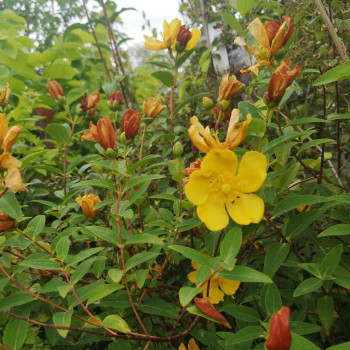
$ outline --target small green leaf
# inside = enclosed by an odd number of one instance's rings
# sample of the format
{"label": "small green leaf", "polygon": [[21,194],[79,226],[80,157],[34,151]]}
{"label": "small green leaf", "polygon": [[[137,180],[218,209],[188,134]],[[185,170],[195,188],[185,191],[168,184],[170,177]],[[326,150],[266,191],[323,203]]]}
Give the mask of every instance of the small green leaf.
{"label": "small green leaf", "polygon": [[322,281],[316,278],[310,278],[303,281],[303,282],[298,285],[293,294],[293,297],[297,297],[302,295],[310,293],[322,287]]}
{"label": "small green leaf", "polygon": [[61,124],[56,123],[52,123],[48,125],[45,130],[52,138],[60,144],[62,144],[62,145],[67,143],[69,139],[69,134],[70,136],[69,130]]}
{"label": "small green leaf", "polygon": [[140,310],[145,313],[162,316],[169,318],[176,319],[178,318],[179,314],[176,308],[173,307],[173,304],[165,302],[164,300],[156,297],[153,297],[149,299],[144,301],[143,302],[140,307]]}
{"label": "small green leaf", "polygon": [[242,240],[242,230],[240,226],[236,226],[230,230],[226,235],[222,241],[220,245],[220,255],[222,260],[223,260],[222,264],[227,270],[231,270],[235,267],[236,260],[235,258],[241,246]]}
{"label": "small green leaf", "polygon": [[325,331],[328,337],[329,334],[331,325],[333,320],[334,306],[333,298],[329,296],[325,295],[317,300],[317,311],[319,315],[320,320]]}
{"label": "small green leaf", "polygon": [[231,280],[245,282],[267,283],[273,283],[270,277],[260,272],[248,267],[244,266],[238,266],[236,265],[232,271],[220,271],[219,274],[220,277]]}
{"label": "small green leaf", "polygon": [[324,85],[332,82],[344,80],[350,78],[350,61],[341,64],[331,69],[322,75],[314,81],[313,86]]}
{"label": "small green leaf", "polygon": [[219,310],[220,312],[224,312],[230,315],[239,320],[241,320],[246,322],[260,324],[261,321],[258,312],[254,309],[246,306],[236,305],[228,304],[230,305],[226,305]]}
{"label": "small green leaf", "polygon": [[246,327],[241,329],[237,332],[236,333],[228,332],[217,332],[218,336],[224,339],[223,341],[219,341],[219,344],[224,346],[226,348],[233,345],[253,340],[262,337],[264,333],[264,331],[261,327],[255,326],[248,326]]}
{"label": "small green leaf", "polygon": [[268,246],[265,257],[264,263],[264,267],[263,272],[270,277],[272,277],[281,265],[284,262],[288,255],[290,248],[289,244],[285,243],[283,243],[275,242]]}
{"label": "small green leaf", "polygon": [[139,265],[149,260],[154,259],[159,255],[159,253],[151,252],[141,252],[143,253],[136,254],[129,258],[126,262],[125,267],[125,271],[127,271],[138,265]]}
{"label": "small green leaf", "polygon": [[[58,312],[53,314],[53,322],[56,326],[60,326],[69,327],[71,322],[71,318],[73,313],[73,309],[71,309],[65,312]],[[62,336],[60,337],[66,338],[67,334],[68,334],[68,330],[62,329],[57,329],[57,332]]]}
{"label": "small green leaf", "polygon": [[320,348],[315,345],[310,341],[303,337],[293,332],[291,332],[292,336],[292,341],[291,345],[290,350],[321,350]]}
{"label": "small green leaf", "polygon": [[25,231],[27,235],[33,238],[34,238],[40,234],[45,226],[46,219],[44,215],[39,215],[35,217],[28,223],[27,228]]}
{"label": "small green leaf", "polygon": [[195,296],[201,291],[201,288],[186,287],[182,287],[179,291],[179,298],[180,302],[183,307],[190,303]]}
{"label": "small green leaf", "polygon": [[7,214],[11,217],[18,221],[22,218],[23,214],[22,213],[21,208],[18,203],[14,193],[12,192],[6,192],[0,199],[0,211],[1,211]]}
{"label": "small green leaf", "polygon": [[278,290],[277,286],[273,283],[268,285],[267,288],[265,296],[265,307],[268,314],[271,315],[277,312],[282,306],[282,302],[279,290]]}
{"label": "small green leaf", "polygon": [[322,260],[321,267],[321,271],[323,275],[333,274],[332,273],[337,267],[339,263],[343,248],[342,244],[338,244],[330,250]]}
{"label": "small green leaf", "polygon": [[317,237],[336,236],[340,236],[349,235],[350,233],[350,224],[338,224],[328,228],[319,234]]}
{"label": "small green leaf", "polygon": [[124,245],[125,246],[133,244],[149,244],[160,245],[164,245],[164,241],[156,236],[150,234],[144,233],[140,234],[138,234],[133,236],[128,239],[127,240]]}
{"label": "small green leaf", "polygon": [[210,269],[213,269],[213,266],[211,262],[211,259],[208,258],[203,254],[199,252],[198,251],[188,247],[177,245],[170,245],[169,248],[170,249],[174,250],[185,256],[185,257],[194,261],[197,263]]}
{"label": "small green leaf", "polygon": [[65,236],[64,236],[60,238],[56,245],[55,252],[56,250],[56,254],[59,260],[64,260],[68,253],[69,252],[70,242],[69,238]]}
{"label": "small green leaf", "polygon": [[245,33],[242,27],[239,22],[234,15],[228,12],[221,11],[220,14],[221,16],[224,20],[232,29],[236,31],[239,36],[245,36]]}
{"label": "small green leaf", "polygon": [[109,277],[116,283],[120,283],[121,280],[123,276],[123,271],[119,269],[113,268],[115,269],[110,269],[108,272]]}
{"label": "small green leaf", "polygon": [[131,331],[128,325],[125,320],[123,320],[120,316],[116,315],[109,315],[104,319],[102,323],[105,327],[115,329],[123,333],[127,333],[131,332]]}
{"label": "small green leaf", "polygon": [[168,87],[172,87],[174,83],[174,78],[173,74],[168,71],[157,71],[151,74],[151,75],[160,81],[165,85]]}
{"label": "small green leaf", "polygon": [[60,264],[59,264],[55,261],[53,261],[51,257],[49,255],[45,254],[38,253],[36,254],[27,255],[29,256],[19,264],[22,266],[38,269],[49,270],[60,270],[61,268]]}
{"label": "small green leaf", "polygon": [[89,259],[91,260],[87,260],[78,265],[71,276],[70,281],[71,285],[74,286],[90,269],[93,262],[93,259]]}

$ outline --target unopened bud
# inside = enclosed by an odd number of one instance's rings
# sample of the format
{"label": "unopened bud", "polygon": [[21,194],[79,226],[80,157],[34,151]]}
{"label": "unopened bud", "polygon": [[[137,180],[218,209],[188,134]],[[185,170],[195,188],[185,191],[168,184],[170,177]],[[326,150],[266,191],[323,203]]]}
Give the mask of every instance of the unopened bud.
{"label": "unopened bud", "polygon": [[226,100],[222,100],[220,103],[220,109],[225,112],[227,109],[228,111],[229,106],[229,102]]}
{"label": "unopened bud", "polygon": [[13,228],[15,224],[15,220],[11,217],[5,213],[1,211],[0,212],[0,232],[8,231],[12,229]]}
{"label": "unopened bud", "polygon": [[114,91],[108,98],[107,104],[111,110],[115,111],[119,109],[120,109],[120,104],[122,103],[123,99],[121,93],[118,91]]}
{"label": "unopened bud", "polygon": [[183,147],[181,143],[182,142],[177,141],[174,145],[173,147],[173,151],[174,155],[178,158],[182,156],[183,152]]}
{"label": "unopened bud", "polygon": [[51,96],[54,100],[59,101],[59,97],[64,97],[64,92],[61,85],[56,81],[54,80],[52,81],[48,81],[47,88],[47,89]]}
{"label": "unopened bud", "polygon": [[117,152],[110,148],[108,148],[105,152],[106,157],[110,158],[111,159],[115,159],[117,156]]}
{"label": "unopened bud", "polygon": [[0,105],[4,107],[8,105],[9,101],[9,97],[11,92],[9,87],[9,83],[8,82],[3,90],[2,90],[0,98]]}
{"label": "unopened bud", "polygon": [[134,110],[132,109],[128,109],[124,114],[121,122],[122,132],[125,132],[126,139],[133,139],[136,135],[138,132],[140,125],[141,116]]}
{"label": "unopened bud", "polygon": [[209,110],[213,108],[213,100],[207,97],[203,97],[202,101],[202,105],[205,109]]}

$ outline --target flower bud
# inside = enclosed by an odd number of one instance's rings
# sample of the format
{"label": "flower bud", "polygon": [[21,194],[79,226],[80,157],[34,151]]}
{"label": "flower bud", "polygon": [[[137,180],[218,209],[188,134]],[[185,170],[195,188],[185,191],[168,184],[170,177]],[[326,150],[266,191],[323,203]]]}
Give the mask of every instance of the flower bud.
{"label": "flower bud", "polygon": [[213,100],[207,97],[203,97],[202,101],[202,105],[205,109],[209,110],[213,108]]}
{"label": "flower bud", "polygon": [[219,99],[222,100],[228,100],[233,99],[233,98],[237,91],[239,91],[242,87],[242,82],[238,81],[235,75],[230,76],[227,74],[223,76],[222,75],[222,79],[220,83],[219,90]]}
{"label": "flower bud", "polygon": [[99,197],[93,194],[89,194],[89,195],[85,192],[85,193],[83,197],[80,195],[76,198],[76,202],[80,205],[85,216],[89,218],[95,218],[98,213],[98,210],[94,210],[94,206],[101,201]]}
{"label": "flower bud", "polygon": [[187,44],[192,37],[192,34],[188,27],[184,25],[183,24],[180,28],[180,30],[177,36],[176,46],[175,47],[177,52],[179,52],[179,53],[185,50]]}
{"label": "flower bud", "polygon": [[94,92],[90,94],[91,95],[86,94],[83,96],[83,100],[81,104],[80,103],[80,108],[86,113],[90,114],[91,115],[97,115],[97,110],[98,112],[97,106],[100,100],[100,93],[98,92]]}
{"label": "flower bud", "polygon": [[121,122],[122,132],[125,132],[125,135],[126,139],[133,139],[136,135],[138,132],[140,125],[141,116],[134,110],[132,109],[128,109],[124,114]]}
{"label": "flower bud", "polygon": [[220,109],[224,112],[228,110],[229,108],[229,102],[226,100],[222,100],[220,103]]}
{"label": "flower bud", "polygon": [[4,107],[8,105],[10,93],[11,93],[9,86],[9,83],[6,83],[6,85],[4,89],[2,90],[0,98],[0,105]]}
{"label": "flower bud", "polygon": [[291,334],[289,324],[289,317],[290,311],[288,307],[281,306],[283,307],[276,313],[272,315],[268,332],[268,336],[265,345],[267,350],[289,350],[291,345]]}
{"label": "flower bud", "polygon": [[161,105],[155,98],[145,98],[144,101],[142,109],[142,113],[147,117],[155,118],[156,117],[167,107],[165,105]]}
{"label": "flower bud", "polygon": [[195,304],[199,310],[203,312],[206,315],[214,319],[220,323],[228,328],[231,328],[227,320],[223,315],[219,313],[211,303],[209,298],[203,298],[195,297],[194,300]]}
{"label": "flower bud", "polygon": [[115,111],[119,109],[121,102],[122,104],[123,99],[121,93],[118,91],[114,91],[108,98],[107,102],[111,110]]}
{"label": "flower bud", "polygon": [[62,100],[62,97],[64,97],[64,93],[62,88],[60,84],[56,81],[55,80],[51,81],[48,81],[47,88],[47,89],[51,96],[54,100],[58,101]]}
{"label": "flower bud", "polygon": [[183,147],[181,143],[182,142],[177,141],[174,145],[173,148],[173,152],[175,156],[176,157],[178,158],[182,156],[183,152]]}
{"label": "flower bud", "polygon": [[5,213],[1,211],[0,212],[0,232],[9,231],[13,228],[15,224],[15,220],[11,217]]}

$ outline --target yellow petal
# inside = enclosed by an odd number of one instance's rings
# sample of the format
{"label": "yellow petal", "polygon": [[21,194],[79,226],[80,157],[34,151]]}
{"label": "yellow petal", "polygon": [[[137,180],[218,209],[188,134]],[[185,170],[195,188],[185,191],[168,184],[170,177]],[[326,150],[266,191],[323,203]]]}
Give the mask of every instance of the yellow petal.
{"label": "yellow petal", "polygon": [[185,187],[185,194],[189,201],[196,205],[200,205],[204,203],[207,199],[209,195],[209,187],[210,179],[206,175],[206,173],[201,170],[197,170],[190,175],[188,184]]}
{"label": "yellow petal", "polygon": [[175,18],[170,23],[169,28],[171,43],[175,41],[176,41],[178,35],[180,30],[181,25],[181,21],[179,19]]}
{"label": "yellow petal", "polygon": [[224,202],[214,201],[210,196],[207,201],[197,207],[197,214],[201,221],[205,223],[208,229],[212,231],[218,231],[226,227],[229,221],[228,215],[225,209]]}
{"label": "yellow petal", "polygon": [[226,295],[234,295],[236,292],[240,284],[240,282],[238,281],[234,281],[222,278],[219,277],[218,282],[221,289],[225,294]]}
{"label": "yellow petal", "polygon": [[206,172],[213,173],[231,172],[235,176],[237,169],[238,161],[236,156],[233,152],[229,150],[213,149],[205,156],[201,164],[201,169]]}
{"label": "yellow petal", "polygon": [[192,35],[191,39],[187,42],[185,50],[190,50],[195,47],[195,46],[199,40],[201,35],[201,31],[198,29],[197,28],[193,28],[191,31]]}
{"label": "yellow petal", "polygon": [[244,74],[253,72],[256,76],[258,76],[259,70],[257,69],[263,66],[269,66],[270,64],[270,62],[265,60],[261,60],[263,61],[259,61],[250,67],[245,70],[240,70],[241,73]]}
{"label": "yellow petal", "polygon": [[[217,304],[222,301],[223,301],[224,297],[224,293],[219,289],[218,279],[217,278],[213,278],[210,280],[209,295],[209,296],[211,304]],[[203,292],[203,296],[206,297],[206,294],[205,296]]]}
{"label": "yellow petal", "polygon": [[196,272],[197,271],[193,271],[189,273],[188,276],[189,281],[195,284],[196,284],[195,278]]}
{"label": "yellow petal", "polygon": [[264,211],[264,203],[261,198],[254,194],[243,194],[243,193],[239,195],[239,198],[235,198],[234,201],[228,200],[226,203],[226,208],[229,214],[233,220],[237,223],[241,225],[248,225],[252,223],[259,223],[263,217]]}
{"label": "yellow petal", "polygon": [[187,350],[185,345],[182,343],[181,343],[178,349],[179,350]]}
{"label": "yellow petal", "polygon": [[239,164],[237,176],[241,182],[241,191],[244,193],[251,193],[257,191],[263,184],[267,175],[266,171],[267,167],[267,160],[264,154],[256,151],[249,151],[244,154]]}
{"label": "yellow petal", "polygon": [[191,126],[188,130],[189,135],[192,142],[195,147],[200,151],[204,153],[208,153],[210,149],[206,142],[204,140],[202,135],[206,132],[205,131],[204,127],[198,122],[197,116],[196,118],[195,116],[191,118]]}
{"label": "yellow petal", "polygon": [[234,44],[240,46],[244,47],[248,52],[252,54],[256,57],[259,57],[259,52],[253,49],[247,44],[244,41],[241,37],[237,37],[234,41]]}
{"label": "yellow petal", "polygon": [[258,43],[264,48],[269,51],[270,49],[270,44],[269,40],[268,35],[264,26],[259,18],[255,18],[248,26],[248,31],[252,34],[256,41]]}
{"label": "yellow petal", "polygon": [[144,44],[145,49],[147,49],[153,51],[159,51],[165,48],[166,47],[162,41],[148,37],[147,35],[144,35],[145,40],[146,40]]}
{"label": "yellow petal", "polygon": [[188,344],[188,350],[200,350],[197,344],[193,338],[192,337]]}
{"label": "yellow petal", "polygon": [[211,135],[209,126],[208,125],[205,129],[203,136],[203,139],[207,146],[208,146],[209,150],[216,148],[220,148],[220,143]]}
{"label": "yellow petal", "polygon": [[274,56],[277,51],[282,45],[284,40],[285,34],[286,21],[280,27],[273,40],[271,44],[270,54],[270,58]]}
{"label": "yellow petal", "polygon": [[8,170],[8,173],[5,178],[5,185],[13,191],[23,191],[24,189],[22,180],[21,175],[17,167],[13,167]]}
{"label": "yellow petal", "polygon": [[1,113],[0,114],[0,146],[2,145],[8,130],[8,125],[5,114]]}
{"label": "yellow petal", "polygon": [[11,148],[15,141],[19,133],[21,132],[22,128],[21,126],[14,126],[10,128],[6,134],[6,135],[3,141],[3,145],[2,146],[5,152],[8,152]]}
{"label": "yellow petal", "polygon": [[201,265],[194,261],[191,261],[191,264],[194,269],[197,270],[199,269]]}

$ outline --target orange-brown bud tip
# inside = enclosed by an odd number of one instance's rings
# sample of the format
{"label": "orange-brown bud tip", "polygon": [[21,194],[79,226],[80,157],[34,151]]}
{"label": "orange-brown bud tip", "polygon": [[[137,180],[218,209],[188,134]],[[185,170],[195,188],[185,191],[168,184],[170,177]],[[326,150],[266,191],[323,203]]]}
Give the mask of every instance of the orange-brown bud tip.
{"label": "orange-brown bud tip", "polygon": [[11,230],[15,225],[15,220],[11,217],[5,213],[1,211],[0,212],[0,232],[3,232]]}
{"label": "orange-brown bud tip", "polygon": [[177,41],[176,48],[179,53],[185,49],[187,44],[192,37],[192,34],[188,27],[184,25],[183,24],[180,28],[180,30],[177,36]]}
{"label": "orange-brown bud tip", "polygon": [[122,118],[121,126],[122,130],[125,134],[126,139],[133,139],[136,135],[138,132],[140,125],[141,116],[134,110],[132,109],[128,109],[124,114]]}
{"label": "orange-brown bud tip", "polygon": [[52,81],[48,81],[47,88],[48,91],[53,99],[57,101],[59,100],[59,97],[64,97],[64,92],[61,85],[56,81],[54,80]]}

